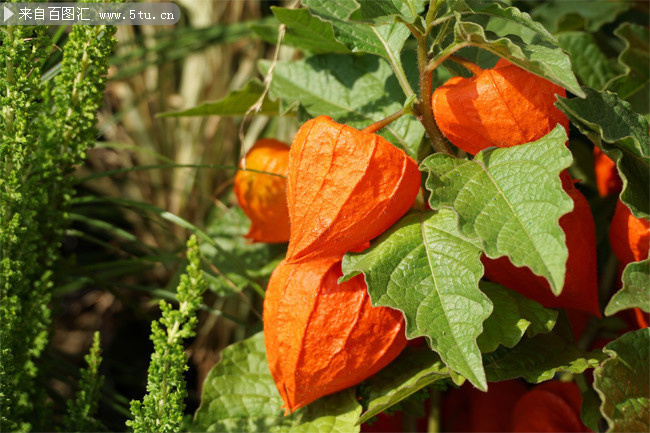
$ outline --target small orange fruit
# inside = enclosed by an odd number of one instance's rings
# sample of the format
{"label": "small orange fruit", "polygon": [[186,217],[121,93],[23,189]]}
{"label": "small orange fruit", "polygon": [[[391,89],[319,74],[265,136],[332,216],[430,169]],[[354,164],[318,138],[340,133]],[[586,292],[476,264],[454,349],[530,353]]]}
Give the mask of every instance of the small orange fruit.
{"label": "small orange fruit", "polygon": [[245,237],[257,242],[279,243],[288,241],[290,230],[289,218],[286,195],[286,177],[290,149],[288,145],[274,139],[263,139],[256,142],[246,155],[246,169],[260,171],[273,174],[268,174],[242,170],[238,171],[234,180],[234,191],[241,207],[251,221],[251,226],[249,232]]}

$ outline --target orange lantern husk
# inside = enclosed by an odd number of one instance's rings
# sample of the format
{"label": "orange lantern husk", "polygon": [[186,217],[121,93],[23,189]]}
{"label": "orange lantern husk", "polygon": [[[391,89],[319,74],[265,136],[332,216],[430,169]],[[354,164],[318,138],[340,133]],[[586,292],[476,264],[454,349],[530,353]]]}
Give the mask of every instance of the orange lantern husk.
{"label": "orange lantern husk", "polygon": [[603,197],[620,192],[622,188],[622,182],[618,174],[618,171],[615,162],[612,160],[595,145],[593,149],[594,162],[594,166],[597,188],[601,197]]}
{"label": "orange lantern husk", "polygon": [[473,155],[488,147],[508,147],[535,141],[550,132],[559,122],[568,133],[568,118],[554,106],[556,95],[567,96],[564,89],[501,58],[494,68],[482,70],[471,78],[453,77],[433,92],[432,99],[432,106],[436,122],[443,134],[456,146]]}
{"label": "orange lantern husk", "polygon": [[357,384],[380,370],[396,357],[406,345],[403,316],[398,311],[383,307],[372,307],[365,283],[361,275],[341,284],[336,283],[342,274],[340,258],[326,258],[299,263],[282,262],[273,273],[268,286],[264,306],[264,325],[266,352],[270,370],[288,413],[292,412],[325,395],[330,394]]}
{"label": "orange lantern husk", "polygon": [[420,173],[416,162],[390,143],[376,134],[363,132],[335,122],[327,116],[320,116],[305,123],[299,130],[293,142],[290,154],[287,191],[289,211],[292,227],[287,259],[294,262],[332,256],[338,257],[384,232],[407,211],[416,198],[420,185]]}
{"label": "orange lantern husk", "polygon": [[631,262],[640,261],[647,258],[650,246],[650,221],[634,217],[628,207],[619,199],[616,208],[610,227],[609,238],[612,249],[621,264],[626,265]]}
{"label": "orange lantern husk", "polygon": [[[275,139],[264,139],[257,141],[245,157],[247,169],[273,173],[269,174],[239,170],[235,176],[234,183],[234,192],[242,209],[252,222],[248,233],[245,237],[255,242],[279,243],[288,241],[290,232],[289,225],[289,217],[286,196],[286,178],[272,175],[273,174],[286,176],[287,172],[290,146]],[[240,167],[244,166],[242,161]]]}
{"label": "orange lantern husk", "polygon": [[511,432],[591,432],[583,423],[580,416],[582,403],[582,397],[578,386],[573,382],[550,381],[535,386],[520,398],[512,410],[511,422],[512,422]]}
{"label": "orange lantern husk", "polygon": [[595,226],[593,216],[586,198],[574,187],[565,171],[562,176],[564,189],[574,201],[574,210],[560,218],[559,223],[565,234],[567,247],[569,252],[563,289],[559,297],[553,294],[546,279],[536,275],[527,267],[515,267],[506,256],[493,260],[484,256],[481,259],[484,265],[486,277],[492,281],[499,283],[538,302],[546,307],[557,308],[569,308],[585,311],[597,317],[601,317],[598,300],[597,261],[596,252]]}

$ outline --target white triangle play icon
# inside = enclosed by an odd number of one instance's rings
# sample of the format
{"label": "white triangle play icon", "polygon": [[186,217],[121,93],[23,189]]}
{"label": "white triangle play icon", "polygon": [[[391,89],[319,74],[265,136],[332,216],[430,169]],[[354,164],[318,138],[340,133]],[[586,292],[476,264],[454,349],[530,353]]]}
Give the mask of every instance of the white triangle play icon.
{"label": "white triangle play icon", "polygon": [[14,15],[14,13],[9,9],[5,6],[4,7],[4,21],[6,21]]}

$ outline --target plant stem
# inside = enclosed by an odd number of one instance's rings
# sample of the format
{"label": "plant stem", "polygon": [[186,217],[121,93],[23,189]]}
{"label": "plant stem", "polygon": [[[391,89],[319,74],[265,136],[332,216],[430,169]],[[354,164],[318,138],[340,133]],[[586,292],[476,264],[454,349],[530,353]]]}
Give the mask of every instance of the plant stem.
{"label": "plant stem", "polygon": [[399,111],[388,116],[387,117],[376,122],[363,129],[362,132],[369,133],[374,133],[401,117],[404,113],[404,109],[400,109]]}
{"label": "plant stem", "polygon": [[477,76],[483,72],[484,70],[474,63],[462,57],[452,54],[448,58],[453,61],[461,65],[467,69],[475,76]]}
{"label": "plant stem", "polygon": [[425,69],[430,73],[434,70],[443,62],[454,53],[462,48],[472,45],[463,41],[462,43],[455,44],[448,47],[432,59],[431,59]]}
{"label": "plant stem", "polygon": [[431,72],[428,68],[428,58],[427,39],[422,37],[418,39],[418,46],[417,50],[419,74],[420,92],[420,100],[418,118],[423,125],[432,143],[434,150],[438,153],[452,154],[447,144],[434,119],[431,103],[432,83],[432,76]]}
{"label": "plant stem", "polygon": [[440,404],[441,392],[435,388],[430,391],[430,398],[428,422],[427,431],[430,433],[436,433],[440,432]]}

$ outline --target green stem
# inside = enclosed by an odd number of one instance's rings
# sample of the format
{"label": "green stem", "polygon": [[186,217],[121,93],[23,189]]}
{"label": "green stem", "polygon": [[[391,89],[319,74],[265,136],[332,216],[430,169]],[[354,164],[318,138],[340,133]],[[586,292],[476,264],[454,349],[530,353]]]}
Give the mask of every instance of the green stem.
{"label": "green stem", "polygon": [[432,389],[430,393],[430,400],[428,422],[427,431],[430,433],[437,433],[441,431],[440,420],[440,408],[441,392],[436,389]]}
{"label": "green stem", "polygon": [[430,0],[429,8],[426,15],[425,20],[425,36],[428,36],[431,30],[434,26],[435,18],[440,8],[444,4],[445,0]]}
{"label": "green stem", "polygon": [[419,114],[418,118],[423,125],[431,141],[435,151],[438,153],[452,154],[446,142],[435,121],[432,109],[431,101],[432,87],[432,75],[430,70],[428,70],[428,53],[427,40],[422,37],[418,39],[418,46],[417,51],[419,72],[420,94]]}
{"label": "green stem", "polygon": [[430,73],[438,67],[443,62],[457,51],[463,48],[472,45],[463,41],[462,43],[455,44],[448,47],[437,55],[431,59],[425,69]]}

